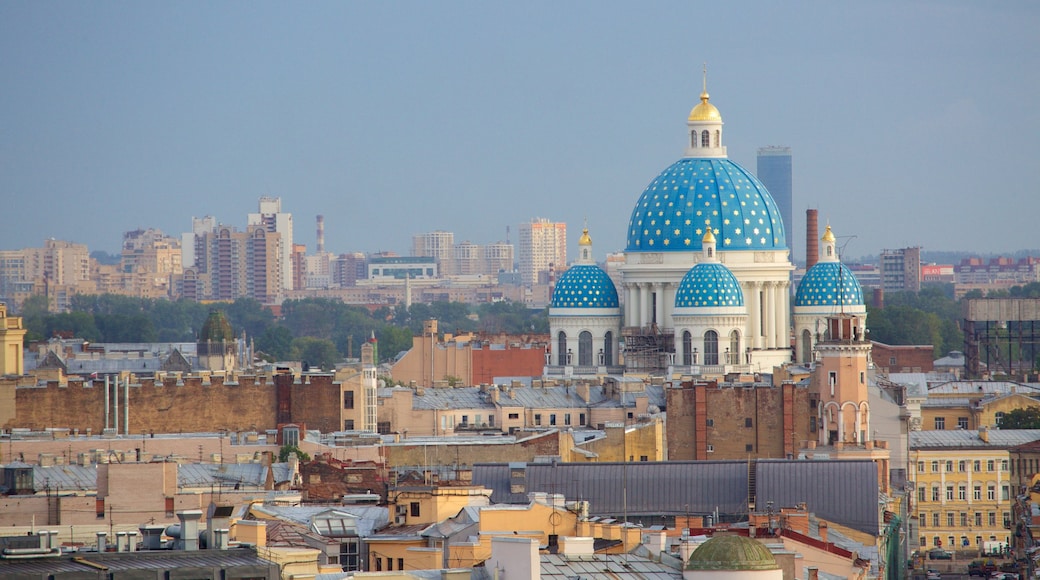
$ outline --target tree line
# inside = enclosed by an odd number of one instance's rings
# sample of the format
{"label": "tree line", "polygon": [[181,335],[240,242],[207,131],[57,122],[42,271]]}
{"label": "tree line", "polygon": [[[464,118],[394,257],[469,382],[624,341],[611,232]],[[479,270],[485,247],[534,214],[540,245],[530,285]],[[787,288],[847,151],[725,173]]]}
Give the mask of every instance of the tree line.
{"label": "tree line", "polygon": [[[269,360],[305,360],[315,367],[331,368],[344,358],[358,358],[362,344],[374,335],[379,342],[379,356],[383,362],[412,347],[412,336],[420,334],[425,320],[438,319],[440,332],[548,333],[547,309],[532,310],[520,303],[499,302],[476,305],[446,302],[369,309],[335,300],[311,298],[283,301],[279,318],[256,300],[243,298],[231,303],[202,304],[185,300],[147,299],[105,294],[72,296],[69,313],[49,313],[44,296],[27,298],[20,310],[29,340],[41,340],[56,336],[81,338],[93,342],[194,342],[211,309],[223,310],[237,335],[245,334],[253,342],[256,350]],[[952,284],[927,285],[919,292],[886,293],[883,307],[868,305],[867,321],[871,339],[893,345],[930,344],[937,358],[963,346],[961,301],[955,300]],[[987,297],[1040,298],[1040,282],[989,293]],[[983,297],[980,291],[971,291],[961,300]]]}
{"label": "tree line", "polygon": [[78,295],[71,298],[69,312],[49,313],[45,297],[35,296],[25,300],[20,310],[27,333],[26,340],[44,340],[52,337],[79,338],[92,342],[194,342],[211,310],[222,310],[237,336],[246,335],[259,355],[270,361],[295,360],[307,361],[313,368],[331,369],[344,358],[359,358],[361,346],[373,335],[378,340],[380,361],[392,360],[399,352],[411,348],[413,335],[421,333],[424,320],[437,318],[441,332],[548,333],[547,310],[532,310],[520,303],[498,302],[474,306],[447,302],[370,309],[327,299],[288,300],[282,303],[280,317],[254,299],[243,298],[231,303],[202,304],[186,300],[147,299],[106,294],[102,295]]}

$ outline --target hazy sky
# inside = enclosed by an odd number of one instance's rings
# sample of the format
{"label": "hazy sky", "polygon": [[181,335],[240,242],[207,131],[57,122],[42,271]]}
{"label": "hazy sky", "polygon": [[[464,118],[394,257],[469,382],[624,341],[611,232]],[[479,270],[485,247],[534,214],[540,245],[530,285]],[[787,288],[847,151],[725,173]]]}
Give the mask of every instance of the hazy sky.
{"label": "hazy sky", "polygon": [[794,151],[794,224],[786,225],[802,259],[805,209],[814,206],[840,236],[856,236],[847,247],[850,257],[916,244],[928,250],[1006,251],[1040,247],[1040,105],[1040,4],[1034,1],[710,2],[278,2],[0,2],[0,250],[39,246],[49,236],[88,244],[91,250],[118,251],[123,231],[154,226],[174,235],[190,229],[191,217],[209,215],[242,229],[261,195],[282,197],[283,210],[294,214],[297,241],[314,251],[316,214],[325,214],[328,251],[409,251],[412,233],[442,229],[478,244],[517,238],[517,224],[537,216],[568,223],[572,249],[587,217],[598,257],[623,248],[630,212],[647,183],[684,152],[687,115],[700,93],[702,61],[708,63],[708,92],[723,116],[729,157],[753,171],[758,146],[789,145]]}

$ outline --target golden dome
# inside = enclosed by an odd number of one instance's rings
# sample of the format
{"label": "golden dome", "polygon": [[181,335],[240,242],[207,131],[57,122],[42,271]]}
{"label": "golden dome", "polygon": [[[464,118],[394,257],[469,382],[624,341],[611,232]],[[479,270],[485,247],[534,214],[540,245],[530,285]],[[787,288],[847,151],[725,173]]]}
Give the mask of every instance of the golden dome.
{"label": "golden dome", "polygon": [[822,242],[832,243],[836,241],[836,239],[829,225],[827,225],[826,230],[822,238]]}
{"label": "golden dome", "polygon": [[706,232],[702,239],[702,243],[707,244],[715,244],[716,240],[713,233],[713,230],[710,226],[706,231]]}
{"label": "golden dome", "polygon": [[579,245],[591,245],[592,241],[588,233],[588,229],[584,227],[583,233],[579,240]]}
{"label": "golden dome", "polygon": [[711,121],[722,122],[720,111],[713,105],[709,103],[709,94],[705,90],[700,96],[701,102],[694,107],[689,114],[688,121]]}

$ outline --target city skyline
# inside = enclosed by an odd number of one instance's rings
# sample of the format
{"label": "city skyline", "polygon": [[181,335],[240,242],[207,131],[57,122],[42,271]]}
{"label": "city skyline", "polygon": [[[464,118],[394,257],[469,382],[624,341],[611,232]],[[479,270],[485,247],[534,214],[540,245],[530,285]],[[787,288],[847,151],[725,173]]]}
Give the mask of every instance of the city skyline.
{"label": "city skyline", "polygon": [[[172,235],[190,231],[191,218],[209,215],[240,228],[260,196],[280,197],[297,222],[295,240],[315,250],[314,215],[326,216],[326,249],[338,252],[392,250],[406,255],[414,233],[445,230],[478,244],[517,238],[517,225],[538,215],[572,225],[567,249],[575,251],[579,226],[587,220],[599,258],[624,248],[626,212],[655,173],[682,155],[685,117],[700,93],[702,62],[708,62],[708,91],[724,117],[730,158],[751,168],[759,146],[791,146],[795,159],[793,222],[785,227],[801,261],[805,208],[819,208],[821,221],[854,238],[846,250],[851,257],[903,247],[991,253],[1036,248],[1030,217],[1040,204],[1030,190],[992,182],[991,176],[1027,166],[1040,152],[1036,139],[1040,117],[1030,101],[1039,84],[1040,48],[1031,40],[1040,9],[1023,1],[988,7],[972,3],[890,2],[888,7],[802,3],[778,7],[596,4],[512,6],[315,4],[304,8],[260,4],[248,12],[227,4],[198,8],[159,5],[51,7],[23,4],[0,7],[4,122],[0,137],[0,190],[12,221],[0,236],[0,249],[33,247],[50,237],[87,244],[91,250],[117,251],[123,231],[153,227]],[[978,198],[1002,210],[979,212]],[[971,162],[950,162],[970,152]]]}

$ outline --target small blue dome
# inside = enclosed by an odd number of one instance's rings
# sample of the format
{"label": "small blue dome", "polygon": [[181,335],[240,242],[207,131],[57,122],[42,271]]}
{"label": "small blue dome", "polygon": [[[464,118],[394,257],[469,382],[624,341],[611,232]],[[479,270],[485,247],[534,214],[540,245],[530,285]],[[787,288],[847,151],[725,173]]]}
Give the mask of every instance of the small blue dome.
{"label": "small blue dome", "polygon": [[860,284],[849,268],[839,262],[817,262],[805,275],[799,283],[795,299],[795,306],[864,306],[863,294]]}
{"label": "small blue dome", "polygon": [[770,250],[786,248],[784,225],[777,205],[763,184],[752,174],[739,165],[725,158],[683,158],[660,173],[647,187],[639,199],[631,215],[628,231],[627,252],[699,251],[705,228],[711,226],[717,234],[719,251],[742,250]]}
{"label": "small blue dome", "polygon": [[617,291],[612,281],[606,273],[597,266],[589,264],[574,265],[564,273],[555,285],[551,302],[551,308],[619,308],[619,301]]}
{"label": "small blue dome", "polygon": [[718,262],[704,262],[696,265],[688,271],[682,280],[676,292],[675,308],[698,307],[740,307],[744,306],[743,294],[738,280],[728,268]]}

